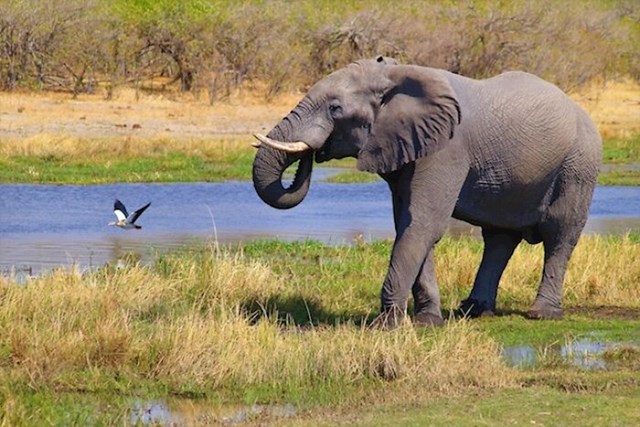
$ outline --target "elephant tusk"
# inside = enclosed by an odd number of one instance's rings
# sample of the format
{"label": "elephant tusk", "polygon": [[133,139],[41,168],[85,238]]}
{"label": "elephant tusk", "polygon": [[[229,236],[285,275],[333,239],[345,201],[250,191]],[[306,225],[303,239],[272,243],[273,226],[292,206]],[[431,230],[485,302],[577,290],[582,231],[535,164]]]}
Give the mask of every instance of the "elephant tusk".
{"label": "elephant tusk", "polygon": [[[312,149],[309,145],[304,142],[300,141],[296,142],[283,142],[272,139],[260,134],[254,134],[254,137],[263,144],[272,148],[282,151],[290,153],[298,153],[306,151]],[[254,144],[254,147],[259,147],[261,144]]]}

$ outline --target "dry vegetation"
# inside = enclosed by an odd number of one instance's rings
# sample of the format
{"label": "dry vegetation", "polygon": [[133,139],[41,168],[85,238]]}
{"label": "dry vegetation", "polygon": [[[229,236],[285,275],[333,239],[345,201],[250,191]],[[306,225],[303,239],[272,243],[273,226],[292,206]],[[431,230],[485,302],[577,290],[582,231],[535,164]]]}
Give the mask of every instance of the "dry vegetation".
{"label": "dry vegetation", "polygon": [[[109,182],[108,171],[99,177],[83,179],[64,177],[60,170],[41,170],[40,164],[21,164],[20,155],[38,162],[63,158],[68,163],[57,166],[74,168],[69,162],[102,161],[108,158],[129,159],[173,153],[211,160],[243,152],[248,156],[252,133],[267,131],[294,106],[308,86],[331,71],[354,60],[383,53],[405,62],[445,68],[477,78],[514,68],[535,72],[568,90],[597,122],[604,137],[625,138],[616,144],[627,158],[640,131],[640,93],[637,46],[640,42],[639,9],[635,2],[586,1],[571,5],[551,0],[533,3],[522,1],[499,3],[479,1],[425,3],[421,1],[391,2],[322,2],[300,1],[295,3],[221,0],[103,1],[58,0],[42,2],[12,0],[0,3],[0,87],[6,91],[0,92],[0,154],[9,160],[3,166],[14,171],[4,182],[53,182],[46,175],[81,183]],[[207,176],[188,177],[173,173],[161,179],[203,179]],[[91,38],[80,28],[92,27]]]}
{"label": "dry vegetation", "polygon": [[205,94],[210,102],[227,97],[231,90],[249,82],[265,82],[267,97],[295,89],[304,89],[327,73],[356,59],[381,54],[395,57],[404,62],[443,68],[472,77],[484,77],[509,69],[523,69],[537,74],[570,91],[597,78],[609,79],[616,76],[640,77],[640,57],[635,47],[640,43],[640,9],[635,1],[586,0],[569,4],[559,0],[497,2],[473,0],[457,2],[425,2],[420,0],[367,2],[326,0],[322,2],[306,1],[155,0],[65,0],[37,1],[9,0],[0,3],[0,87],[6,90],[26,89],[58,89],[78,94],[103,89],[109,99],[119,86],[152,87],[147,83],[163,77],[160,87],[173,84],[183,91]]}
{"label": "dry vegetation", "polygon": [[[420,334],[409,325],[394,332],[375,331],[349,324],[300,330],[293,324],[281,323],[269,300],[296,293],[269,266],[237,255],[203,253],[200,257],[163,259],[155,270],[138,266],[86,275],[62,271],[35,279],[25,286],[18,286],[0,278],[0,377],[2,384],[21,384],[31,389],[107,391],[111,378],[129,378],[123,382],[157,381],[168,387],[169,392],[221,390],[255,386],[304,388],[322,384],[365,384],[372,381],[404,384],[430,384],[430,390],[453,393],[467,387],[492,388],[514,385],[514,374],[501,364],[499,346],[467,322],[460,322],[432,335]],[[246,307],[258,305],[264,312],[251,313]]]}
{"label": "dry vegetation", "polygon": [[[262,99],[260,89],[237,91],[225,102],[210,105],[204,100],[171,92],[152,94],[145,93],[136,97],[133,89],[122,88],[108,101],[98,94],[85,94],[71,100],[67,94],[45,93],[33,94],[0,92],[0,153],[4,155],[27,155],[62,150],[65,156],[82,155],[85,151],[94,154],[96,149],[117,152],[134,152],[142,155],[147,148],[182,151],[186,154],[197,154],[221,144],[225,148],[247,148],[252,140],[251,133],[267,131],[293,108],[302,95],[297,93],[282,94],[267,103]],[[630,80],[595,83],[580,90],[573,97],[597,123],[604,138],[616,137],[625,138],[640,134],[640,85]]]}
{"label": "dry vegetation", "polygon": [[[357,325],[374,307],[388,250],[388,244],[365,245],[348,248],[323,247],[316,245],[268,245],[246,248],[247,254],[205,250],[160,258],[152,268],[134,265],[119,269],[105,268],[92,274],[61,270],[19,286],[5,278],[0,278],[0,381],[5,384],[16,384],[33,389],[103,391],[147,381],[162,383],[172,393],[255,387],[302,389],[319,385],[362,385],[381,382],[403,387],[428,386],[428,390],[452,393],[469,388],[491,389],[516,385],[515,375],[500,360],[499,345],[467,321],[452,322],[442,330],[425,333],[408,325],[392,333],[373,330]],[[566,283],[566,305],[639,307],[640,246],[633,237],[616,238],[586,237],[581,240],[571,264]],[[445,239],[438,247],[437,268],[445,306],[455,306],[468,289],[480,255],[480,243],[472,239]],[[517,251],[502,281],[500,306],[520,310],[531,302],[540,276],[541,252],[538,247],[524,246]]]}
{"label": "dry vegetation", "polygon": [[574,94],[573,97],[597,124],[603,138],[630,138],[640,134],[640,83],[624,79],[617,81],[610,81],[598,83],[593,83]]}
{"label": "dry vegetation", "polygon": [[[594,236],[583,236],[573,254],[566,274],[564,288],[564,302],[569,306],[578,305],[620,307],[640,307],[640,248],[637,237],[627,236],[621,238]],[[514,254],[501,279],[500,292],[503,308],[518,309],[526,309],[526,304],[534,299],[542,272],[543,248],[539,245],[521,244]],[[442,250],[439,246],[436,259],[438,276],[444,300],[449,302],[452,309],[456,306],[459,299],[464,297],[468,289],[461,289],[459,285],[472,283],[481,258],[482,243],[478,241],[473,244],[464,239],[459,242],[453,241]]]}

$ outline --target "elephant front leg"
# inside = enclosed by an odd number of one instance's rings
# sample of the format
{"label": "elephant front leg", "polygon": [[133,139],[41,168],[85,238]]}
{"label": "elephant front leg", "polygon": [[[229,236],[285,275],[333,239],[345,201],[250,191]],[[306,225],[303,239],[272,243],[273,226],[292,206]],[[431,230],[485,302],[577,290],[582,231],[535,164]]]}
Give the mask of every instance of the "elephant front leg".
{"label": "elephant front leg", "polygon": [[400,326],[406,314],[409,295],[421,269],[425,262],[428,253],[435,240],[427,239],[420,233],[416,232],[413,224],[396,237],[387,274],[384,281],[381,294],[381,313],[374,325],[389,328]]}
{"label": "elephant front leg", "polygon": [[[440,296],[435,275],[433,249],[430,249],[421,269],[417,279],[413,285],[412,290],[414,301],[414,314],[413,323],[422,326],[443,326],[444,322],[441,312],[441,307]],[[402,215],[403,205],[399,190],[390,183],[391,190],[394,195],[393,202],[394,221],[396,232],[398,232],[402,224]]]}
{"label": "elephant front leg", "polygon": [[441,308],[440,295],[435,275],[434,261],[433,256],[434,251],[432,248],[428,254],[422,267],[418,277],[412,288],[415,315],[412,323],[423,326],[443,326],[444,322],[441,312]]}
{"label": "elephant front leg", "polygon": [[390,327],[397,326],[406,316],[407,303],[412,289],[415,300],[417,323],[439,324],[442,320],[440,312],[440,299],[435,276],[433,257],[433,247],[441,238],[446,230],[460,191],[468,172],[468,160],[461,150],[460,141],[451,140],[448,147],[428,156],[406,165],[400,170],[382,177],[388,182],[393,198],[393,206],[396,235],[388,270],[381,292],[381,314],[375,323],[381,326]]}
{"label": "elephant front leg", "polygon": [[[446,193],[444,198],[434,189],[423,189],[417,192],[414,187],[405,187],[412,190],[411,197],[394,195],[394,210],[396,221],[397,234],[392,251],[388,272],[384,281],[381,294],[381,315],[376,323],[391,327],[398,325],[405,316],[410,293],[413,291],[416,313],[415,321],[419,324],[442,325],[443,321],[440,312],[440,298],[435,275],[433,255],[433,247],[443,236],[455,203],[455,192]],[[418,197],[423,194],[429,194],[433,198]],[[418,183],[424,186],[426,180]]]}

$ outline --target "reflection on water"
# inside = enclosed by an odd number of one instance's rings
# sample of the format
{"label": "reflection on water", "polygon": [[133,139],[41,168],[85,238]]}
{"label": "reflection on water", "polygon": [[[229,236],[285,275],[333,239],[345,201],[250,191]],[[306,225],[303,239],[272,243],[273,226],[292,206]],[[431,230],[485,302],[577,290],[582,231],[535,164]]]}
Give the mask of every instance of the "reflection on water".
{"label": "reflection on water", "polygon": [[594,341],[590,339],[582,339],[559,346],[549,346],[542,349],[537,349],[530,345],[526,345],[507,347],[503,349],[502,357],[509,366],[524,368],[529,367],[534,367],[543,360],[560,360],[575,367],[586,370],[598,370],[610,368],[609,363],[616,363],[614,362],[608,362],[602,357],[605,351],[621,346],[621,343],[615,343],[599,341]]}
{"label": "reflection on water", "polygon": [[180,416],[171,412],[164,402],[158,401],[150,401],[148,402],[136,401],[131,410],[130,423],[133,425],[161,425],[165,426],[184,425],[185,420]]}
{"label": "reflection on water", "polygon": [[256,404],[244,407],[218,407],[204,403],[199,405],[196,401],[175,400],[170,403],[163,401],[136,401],[132,406],[129,420],[132,425],[159,425],[166,426],[189,425],[236,425],[265,418],[278,419],[295,416],[297,412],[295,407],[291,404],[277,405],[262,405]]}
{"label": "reflection on water", "polygon": [[[286,240],[314,239],[333,244],[350,243],[357,238],[367,240],[389,238],[394,236],[389,189],[383,181],[366,184],[331,184],[314,180],[309,194],[303,203],[291,210],[277,210],[269,207],[258,198],[250,182],[167,184],[120,184],[95,186],[17,185],[0,185],[0,271],[6,272],[15,266],[29,266],[35,274],[62,265],[76,264],[83,268],[100,266],[134,252],[146,263],[157,251],[175,248],[215,237],[222,243],[261,238],[276,238]],[[586,233],[617,234],[640,229],[640,188],[632,187],[597,187]],[[140,206],[149,201],[153,203],[140,219],[141,230],[122,230],[106,225],[115,218],[112,212],[113,200],[117,197],[130,207]],[[478,235],[478,229],[458,221],[451,221],[450,233]]]}
{"label": "reflection on water", "polygon": [[629,171],[633,172],[636,171],[640,171],[640,164],[636,163],[631,163],[629,164],[604,164],[600,166],[601,172],[609,172],[616,171],[625,172]]}

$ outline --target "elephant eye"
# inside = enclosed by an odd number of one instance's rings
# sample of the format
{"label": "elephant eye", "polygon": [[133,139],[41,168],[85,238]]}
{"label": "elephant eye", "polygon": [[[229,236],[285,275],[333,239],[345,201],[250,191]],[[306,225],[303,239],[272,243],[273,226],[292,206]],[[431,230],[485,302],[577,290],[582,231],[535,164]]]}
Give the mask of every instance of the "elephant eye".
{"label": "elephant eye", "polygon": [[332,116],[334,116],[338,115],[342,112],[342,108],[340,105],[336,104],[330,104],[329,107],[329,111]]}

